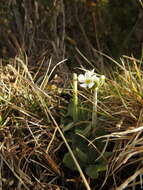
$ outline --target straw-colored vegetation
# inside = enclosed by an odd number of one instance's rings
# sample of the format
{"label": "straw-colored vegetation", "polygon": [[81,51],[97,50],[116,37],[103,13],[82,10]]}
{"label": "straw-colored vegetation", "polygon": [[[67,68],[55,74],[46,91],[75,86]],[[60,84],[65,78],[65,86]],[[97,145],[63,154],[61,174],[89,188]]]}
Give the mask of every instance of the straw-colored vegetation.
{"label": "straw-colored vegetation", "polygon": [[[0,190],[19,190],[89,190],[121,190],[126,189],[130,190],[141,189],[143,185],[143,169],[143,78],[141,41],[142,37],[141,22],[143,4],[141,0],[137,2],[120,0],[116,1],[104,0],[98,1],[88,0],[50,1],[46,0],[36,1],[5,1],[1,0],[0,5],[1,14],[0,61]],[[86,85],[81,84],[83,77],[87,78]],[[89,76],[80,75],[89,71]],[[123,25],[123,14],[126,18]]]}

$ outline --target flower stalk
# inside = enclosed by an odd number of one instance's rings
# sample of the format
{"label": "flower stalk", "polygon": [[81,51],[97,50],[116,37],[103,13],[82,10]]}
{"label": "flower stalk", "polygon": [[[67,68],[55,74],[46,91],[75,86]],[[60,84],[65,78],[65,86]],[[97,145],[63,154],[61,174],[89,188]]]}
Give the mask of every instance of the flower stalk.
{"label": "flower stalk", "polygon": [[77,87],[78,83],[77,78],[77,74],[75,73],[73,73],[73,114],[72,114],[73,116],[73,120],[76,121],[78,120],[78,88]]}
{"label": "flower stalk", "polygon": [[104,84],[105,80],[105,76],[103,75],[102,74],[99,78],[94,71],[94,69],[91,71],[86,71],[84,75],[82,74],[81,73],[78,77],[78,81],[80,82],[80,86],[84,88],[92,89],[94,93],[93,94],[93,103],[92,120],[92,124],[91,122],[92,128],[92,132],[94,135],[97,124],[97,104],[98,98],[97,96],[99,88]]}
{"label": "flower stalk", "polygon": [[98,92],[98,88],[95,88],[93,95],[93,105],[92,118],[92,131],[94,134],[97,124],[97,104],[98,96],[97,98]]}

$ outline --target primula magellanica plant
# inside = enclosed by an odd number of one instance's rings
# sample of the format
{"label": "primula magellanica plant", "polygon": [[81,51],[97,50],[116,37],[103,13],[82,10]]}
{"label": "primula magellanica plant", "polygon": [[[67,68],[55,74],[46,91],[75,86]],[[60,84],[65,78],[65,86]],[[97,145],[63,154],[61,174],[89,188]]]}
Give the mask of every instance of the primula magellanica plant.
{"label": "primula magellanica plant", "polygon": [[[104,146],[104,142],[98,141],[94,142],[96,147],[98,147],[96,150],[94,146],[89,146],[89,142],[84,138],[83,137],[89,138],[90,141],[93,136],[99,135],[97,134],[97,130],[95,134],[95,130],[97,122],[97,94],[99,89],[103,84],[105,80],[105,76],[104,75],[98,76],[97,76],[93,69],[92,71],[87,71],[83,74],[80,74],[78,77],[76,73],[73,74],[73,81],[72,86],[73,94],[71,102],[68,105],[68,111],[64,118],[62,122],[63,124],[63,131],[65,136],[67,140],[70,144],[72,148],[73,152],[79,163],[81,167],[89,177],[94,178],[98,178],[100,173],[100,172],[104,172],[106,169],[106,163],[105,159],[103,159],[102,155],[100,159],[99,160],[100,153],[101,153]],[[90,113],[92,113],[87,109],[86,108],[86,104],[81,102],[80,98],[78,98],[78,81],[82,88],[85,88],[93,92],[93,105],[92,120],[92,124],[90,121],[91,117]],[[68,152],[64,154],[63,163],[69,168],[73,170],[77,170],[77,168],[69,152]],[[108,154],[109,153],[105,152],[104,156]],[[103,129],[101,129],[101,130],[103,134]]]}
{"label": "primula magellanica plant", "polygon": [[92,128],[94,134],[94,132],[96,127],[97,121],[97,96],[99,88],[103,85],[105,80],[105,76],[103,75],[102,74],[99,78],[94,71],[94,69],[91,71],[86,71],[84,75],[82,74],[81,73],[78,77],[78,80],[80,84],[80,86],[84,88],[91,89],[93,90],[93,104],[92,121]]}

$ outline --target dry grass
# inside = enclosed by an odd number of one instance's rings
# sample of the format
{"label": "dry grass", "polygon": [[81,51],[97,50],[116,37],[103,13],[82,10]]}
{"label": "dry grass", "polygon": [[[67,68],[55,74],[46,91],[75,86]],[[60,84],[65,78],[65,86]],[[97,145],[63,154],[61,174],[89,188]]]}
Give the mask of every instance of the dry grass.
{"label": "dry grass", "polygon": [[142,157],[143,141],[142,137],[143,125],[142,115],[143,111],[142,107],[143,103],[142,98],[143,91],[142,87],[142,83],[143,73],[141,67],[142,61],[137,60],[132,57],[126,57],[121,59],[122,64],[120,65],[120,69],[116,72],[113,73],[113,80],[109,80],[106,84],[104,93],[108,94],[104,98],[101,107],[103,106],[104,113],[108,112],[108,114],[104,120],[101,120],[101,126],[105,127],[109,134],[102,136],[100,136],[93,140],[94,141],[98,139],[105,140],[110,144],[112,141],[113,154],[109,161],[108,169],[106,175],[107,180],[112,175],[114,180],[115,189],[120,190],[131,187],[136,190],[136,185],[140,184],[142,187]]}
{"label": "dry grass", "polygon": [[15,64],[13,65],[1,66],[0,71],[0,82],[0,95],[1,107],[0,111],[1,115],[1,126],[0,130],[1,142],[0,148],[1,164],[0,181],[1,189],[8,189],[6,188],[15,189],[32,189],[43,189],[48,188],[55,189],[57,185],[57,179],[59,179],[61,175],[60,166],[59,167],[60,161],[56,155],[61,144],[61,139],[57,136],[57,131],[49,117],[48,111],[51,111],[57,107],[57,101],[56,96],[51,95],[41,89],[35,84],[33,82],[32,77],[28,71],[26,65],[22,65],[19,58],[14,60]]}
{"label": "dry grass", "polygon": [[[68,1],[61,0],[46,4],[29,1],[12,1],[10,0],[6,2],[6,16],[0,20],[2,26],[0,30],[2,47],[1,55],[0,76],[0,185],[0,189],[22,190],[27,189],[41,190],[42,189],[54,190],[71,189],[109,189],[122,190],[126,188],[131,189],[142,188],[142,166],[143,144],[142,132],[143,128],[143,111],[142,107],[143,103],[143,82],[142,61],[138,60],[133,57],[123,57],[119,63],[101,52],[105,47],[105,52],[110,52],[110,49],[106,43],[102,43],[102,38],[110,35],[111,31],[110,27],[106,28],[102,15],[107,5],[103,0],[103,10],[98,6],[89,6],[84,2],[78,2],[71,0],[73,9],[71,9]],[[61,118],[65,115],[61,115],[61,109],[66,110],[69,102],[65,99],[61,97],[61,92],[67,90],[71,95],[72,89],[66,90],[70,88],[72,67],[82,67],[83,65],[87,68],[95,68],[108,76],[104,87],[99,94],[98,115],[98,128],[102,128],[106,131],[106,135],[88,139],[84,137],[90,145],[94,146],[93,142],[99,139],[106,142],[103,150],[100,150],[98,160],[102,157],[106,149],[112,153],[107,162],[107,167],[106,174],[96,180],[92,180],[84,174],[71,149],[62,131]],[[66,151],[69,151],[78,169],[79,173],[73,172],[65,167],[62,162],[63,156]],[[84,104],[92,105],[92,94],[80,90],[78,94]],[[113,62],[117,66],[113,73],[106,69],[105,62]],[[137,25],[141,22],[138,19]],[[98,31],[100,27],[102,32]],[[65,60],[68,56],[69,60]],[[135,33],[134,29],[131,32]]]}
{"label": "dry grass", "polygon": [[[55,88],[50,88],[51,85],[48,80],[44,77],[40,86],[34,82],[35,75],[29,72],[27,66],[21,57],[17,57],[5,66],[1,65],[0,70],[1,74],[0,93],[1,108],[0,111],[1,115],[0,119],[1,125],[0,133],[1,139],[0,152],[1,160],[1,170],[0,174],[1,182],[0,184],[2,189],[10,188],[13,189],[47,189],[61,189],[68,188],[68,181],[73,180],[75,186],[79,183],[76,178],[77,174],[70,179],[67,177],[63,167],[61,154],[63,142],[65,143],[77,166],[83,181],[80,178],[80,184],[84,184],[87,189],[95,188],[96,184],[92,180],[87,182],[87,179],[72,152],[61,130],[59,108],[62,108],[61,90],[65,90],[55,86]],[[143,128],[142,111],[142,77],[141,62],[132,57],[124,57],[118,69],[106,82],[104,87],[99,94],[98,120],[98,128],[102,127],[108,134],[103,136],[97,136],[95,140],[87,139],[88,143],[92,145],[98,139],[106,141],[106,145],[100,153],[99,159],[108,148],[113,153],[107,163],[107,167],[105,181],[102,181],[101,188],[112,187],[118,190],[124,189],[126,187],[130,187],[135,188],[138,184],[142,185],[141,173],[142,173],[142,152],[143,145],[142,132]],[[92,103],[91,95],[87,94],[82,98],[86,98],[85,104]],[[50,76],[50,74],[47,69],[47,76]],[[110,180],[114,182],[112,186]],[[122,171],[125,174],[122,176]]]}

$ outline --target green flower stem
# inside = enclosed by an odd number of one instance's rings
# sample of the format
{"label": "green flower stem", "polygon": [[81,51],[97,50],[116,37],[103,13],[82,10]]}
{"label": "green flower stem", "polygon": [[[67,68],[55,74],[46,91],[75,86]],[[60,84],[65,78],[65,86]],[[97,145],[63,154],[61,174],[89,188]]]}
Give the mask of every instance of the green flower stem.
{"label": "green flower stem", "polygon": [[95,88],[93,96],[93,106],[92,119],[92,129],[93,133],[94,133],[97,123],[97,98],[98,88]]}
{"label": "green flower stem", "polygon": [[75,73],[73,73],[73,120],[76,121],[77,121],[78,117],[78,91],[77,84],[78,86],[77,78],[77,74]]}

